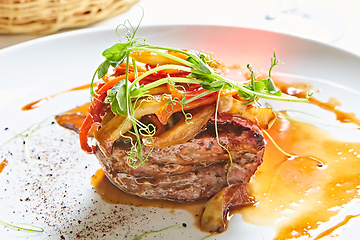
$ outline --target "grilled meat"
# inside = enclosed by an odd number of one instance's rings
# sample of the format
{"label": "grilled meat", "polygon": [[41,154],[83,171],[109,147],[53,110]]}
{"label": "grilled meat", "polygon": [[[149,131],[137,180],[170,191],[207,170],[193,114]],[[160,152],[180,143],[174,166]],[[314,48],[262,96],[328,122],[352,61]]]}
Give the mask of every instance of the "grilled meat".
{"label": "grilled meat", "polygon": [[[96,151],[96,155],[111,181],[121,189],[129,193],[135,194],[141,197],[152,199],[160,199],[180,201],[191,201],[209,199],[228,184],[247,183],[261,163],[265,148],[265,142],[260,130],[254,123],[237,115],[229,114],[218,114],[217,119],[218,142],[230,151],[228,152],[218,144],[215,132],[215,117],[211,118],[203,129],[190,141],[160,149],[144,146],[142,150],[145,156],[150,152],[148,159],[136,169],[130,167],[127,161],[128,156],[127,152],[131,147],[129,143],[119,140],[115,142],[111,156],[106,157],[98,147]],[[227,177],[230,165],[229,152],[232,159],[232,166]]]}

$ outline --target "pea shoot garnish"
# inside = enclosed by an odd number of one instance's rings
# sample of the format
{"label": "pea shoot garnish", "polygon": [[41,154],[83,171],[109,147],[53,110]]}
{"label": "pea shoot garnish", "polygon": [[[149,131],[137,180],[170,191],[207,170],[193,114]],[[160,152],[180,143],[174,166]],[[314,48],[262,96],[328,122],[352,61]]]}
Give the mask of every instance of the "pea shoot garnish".
{"label": "pea shoot garnish", "polygon": [[[282,93],[274,84],[271,74],[273,67],[281,63],[276,57],[274,51],[269,72],[269,77],[258,81],[250,65],[247,66],[251,75],[251,83],[245,84],[233,81],[219,74],[213,67],[214,61],[211,54],[189,50],[184,50],[168,47],[154,46],[146,43],[144,39],[135,37],[140,25],[134,27],[128,21],[118,27],[116,31],[120,38],[126,39],[105,50],[102,54],[105,59],[98,67],[93,77],[91,87],[91,94],[92,104],[90,112],[100,108],[104,102],[111,105],[111,111],[118,116],[125,118],[120,129],[119,137],[131,143],[131,149],[128,153],[128,162],[130,167],[136,168],[146,160],[150,153],[143,154],[142,147],[154,142],[155,127],[151,124],[145,125],[139,121],[139,116],[135,116],[141,102],[146,102],[154,101],[151,91],[156,88],[167,84],[171,94],[163,94],[162,101],[166,101],[163,117],[159,118],[160,122],[165,125],[174,108],[180,109],[184,113],[187,123],[191,125],[191,116],[184,111],[191,105],[197,104],[205,98],[212,98],[212,103],[218,99],[217,95],[222,91],[236,91],[237,96],[244,100],[244,104],[256,103],[259,98],[282,101],[303,102],[309,101]],[[138,53],[146,53],[167,59],[166,63],[157,65],[142,72],[138,70],[137,57]],[[107,79],[106,84],[95,92],[93,86],[96,76],[100,79],[106,77],[110,67],[116,68],[122,65],[125,69],[124,75],[120,78]],[[87,145],[87,134],[89,129],[88,125],[97,122],[102,122],[96,114],[89,114],[84,126],[80,133],[80,139],[83,149],[89,153],[94,153],[94,148]],[[142,83],[146,78],[156,73],[176,71],[187,74],[179,76],[171,76],[167,74],[160,78],[150,82]],[[193,94],[188,90],[180,88],[185,85],[190,86],[196,85],[200,90]],[[124,27],[127,31],[124,37],[117,32],[119,27]]]}

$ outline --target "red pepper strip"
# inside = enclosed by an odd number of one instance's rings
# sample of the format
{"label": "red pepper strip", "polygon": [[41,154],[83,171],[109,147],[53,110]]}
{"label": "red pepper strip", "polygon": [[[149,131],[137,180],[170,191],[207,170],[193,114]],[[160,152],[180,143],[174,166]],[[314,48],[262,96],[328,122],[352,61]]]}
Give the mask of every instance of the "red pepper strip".
{"label": "red pepper strip", "polygon": [[[183,106],[183,109],[182,107],[179,103],[175,103],[175,105],[174,106],[171,102],[167,105],[163,105],[155,114],[156,114],[160,122],[164,125],[166,125],[169,118],[173,113],[182,111],[182,109],[184,110],[188,110],[196,108],[202,106],[210,104],[216,102],[218,96],[215,91],[214,93],[213,93],[209,96],[193,101],[187,104],[187,106]],[[170,111],[167,110],[171,109],[170,110]]]}
{"label": "red pepper strip", "polygon": [[[94,123],[99,123],[103,120],[101,118],[105,112],[103,109],[103,103],[108,92],[108,90],[112,88],[116,83],[126,78],[126,75],[122,75],[109,81],[102,86],[96,93],[96,97],[92,103],[89,108],[88,114],[79,131],[79,136],[81,148],[86,152],[90,154],[94,153],[94,146],[90,147],[88,143],[88,135],[91,128]],[[128,77],[129,81],[133,81],[135,77],[133,73],[129,72]]]}
{"label": "red pepper strip", "polygon": [[[111,75],[116,77],[122,75],[126,73],[126,65],[127,65],[124,61],[123,63],[119,65],[119,66],[114,69],[114,73]],[[136,68],[137,66],[137,71],[140,72],[146,72],[147,70],[137,65]],[[133,65],[129,63],[129,71],[134,71]]]}
{"label": "red pepper strip", "polygon": [[[191,98],[199,94],[208,91],[199,86],[195,88],[191,88],[186,90],[186,92],[182,90],[180,90],[176,88],[171,84],[169,83],[167,83],[168,89],[172,96],[177,98],[180,99],[181,99],[184,94],[186,93],[185,98],[186,100]],[[203,96],[205,97],[210,95],[213,93],[208,93],[210,94]]]}

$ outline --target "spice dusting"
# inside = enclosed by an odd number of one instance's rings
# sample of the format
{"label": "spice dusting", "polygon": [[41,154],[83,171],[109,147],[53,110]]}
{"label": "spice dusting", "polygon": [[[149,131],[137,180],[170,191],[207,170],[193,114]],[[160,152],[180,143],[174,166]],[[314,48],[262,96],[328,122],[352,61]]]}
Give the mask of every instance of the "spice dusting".
{"label": "spice dusting", "polygon": [[[8,164],[7,174],[0,174],[1,187],[0,192],[0,200],[2,204],[2,220],[15,223],[24,222],[44,228],[45,232],[35,236],[39,239],[105,239],[132,239],[147,231],[182,223],[187,214],[177,210],[177,214],[171,214],[169,209],[159,209],[151,207],[145,208],[139,208],[131,206],[115,204],[109,204],[103,201],[90,183],[91,177],[100,167],[95,157],[86,154],[79,150],[77,134],[62,128],[50,121],[47,125],[36,131],[34,135],[26,140],[25,146],[21,137],[13,140],[0,148],[0,155]],[[193,231],[184,231],[180,227],[174,228],[169,232],[164,231],[156,234],[157,239],[167,239],[173,234],[182,234],[186,240]],[[0,235],[5,238],[19,234],[33,234],[31,233],[19,233],[9,228],[0,228]],[[192,218],[189,213],[188,220]],[[204,234],[200,233],[200,238]]]}

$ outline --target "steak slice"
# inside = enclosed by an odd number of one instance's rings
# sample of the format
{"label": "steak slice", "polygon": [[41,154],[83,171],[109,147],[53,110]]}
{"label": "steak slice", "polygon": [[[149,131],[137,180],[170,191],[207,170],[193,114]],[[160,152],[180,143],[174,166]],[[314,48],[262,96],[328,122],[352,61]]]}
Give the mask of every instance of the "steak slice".
{"label": "steak slice", "polygon": [[127,162],[127,151],[131,148],[130,144],[122,141],[115,142],[111,157],[106,157],[98,147],[95,153],[108,177],[114,184],[124,191],[149,199],[159,199],[179,201],[192,201],[209,199],[223,188],[230,184],[247,183],[261,163],[265,148],[265,141],[260,129],[252,122],[237,115],[227,114],[219,114],[217,118],[218,142],[229,150],[233,164],[228,175],[230,164],[229,154],[218,144],[215,132],[214,116],[208,121],[207,125],[192,139],[186,143],[170,146],[166,148],[152,150],[148,145],[142,148],[144,155],[150,153],[148,159],[136,169],[130,167]]}

